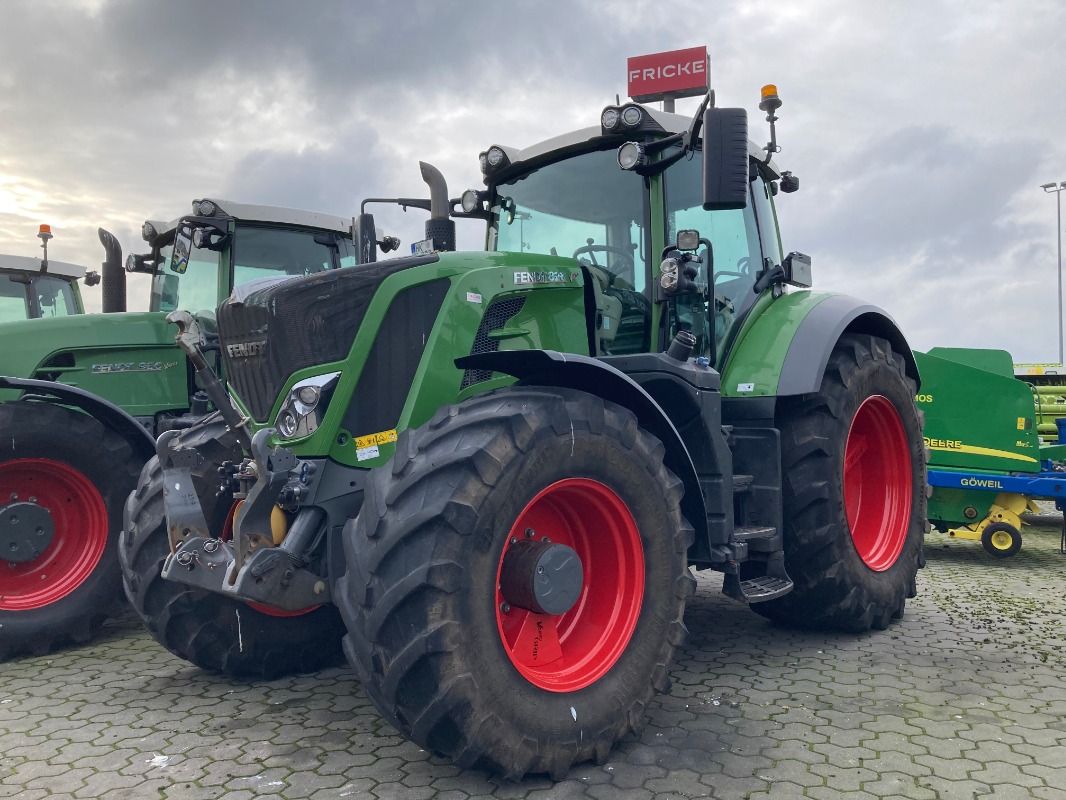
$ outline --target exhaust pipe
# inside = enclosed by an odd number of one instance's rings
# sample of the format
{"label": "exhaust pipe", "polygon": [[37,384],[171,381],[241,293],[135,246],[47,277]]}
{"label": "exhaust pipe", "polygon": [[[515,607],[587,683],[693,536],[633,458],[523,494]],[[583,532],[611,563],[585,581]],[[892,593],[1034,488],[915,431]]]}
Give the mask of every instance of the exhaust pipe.
{"label": "exhaust pipe", "polygon": [[419,162],[422,178],[430,188],[430,217],[425,224],[425,234],[427,239],[432,239],[435,250],[455,251],[455,223],[450,217],[450,202],[446,182],[440,171],[435,167],[425,162]]}
{"label": "exhaust pipe", "polygon": [[104,313],[126,312],[126,274],[123,266],[121,246],[115,236],[103,228],[98,228],[99,239],[105,250],[105,259],[102,263],[102,309]]}

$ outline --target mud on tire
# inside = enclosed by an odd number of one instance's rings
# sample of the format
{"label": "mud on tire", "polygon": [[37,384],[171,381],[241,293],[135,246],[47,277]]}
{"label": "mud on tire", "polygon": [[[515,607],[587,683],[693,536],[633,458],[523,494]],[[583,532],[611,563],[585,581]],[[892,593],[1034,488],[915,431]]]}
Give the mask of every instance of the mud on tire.
{"label": "mud on tire", "polygon": [[104,621],[121,607],[121,578],[115,550],[121,526],[123,502],[134,486],[141,463],[124,439],[87,414],[48,403],[21,401],[0,404],[0,500],[17,518],[20,502],[47,508],[53,529],[46,545],[30,560],[0,561],[0,659],[24,653],[42,654],[64,644],[88,641]]}
{"label": "mud on tire", "polygon": [[[588,759],[605,760],[616,741],[639,726],[654,692],[669,690],[668,664],[687,633],[682,620],[686,598],[695,588],[685,560],[694,533],[679,511],[682,483],[663,466],[663,446],[625,409],[578,391],[526,387],[504,390],[441,409],[424,427],[402,434],[394,458],[369,476],[362,511],[343,530],[347,572],[333,592],[349,630],[344,647],[372,702],[397,729],[416,743],[465,767],[480,767],[516,779],[530,772],[563,776],[571,765]],[[505,552],[527,535],[538,541],[553,532],[559,542],[570,542],[583,561],[582,596],[570,610],[552,619],[511,606],[500,598]],[[550,640],[554,625],[563,657],[542,665],[531,648]],[[606,622],[607,636],[592,625],[596,608],[616,611],[623,624]],[[521,637],[522,624],[546,624],[543,642]]]}
{"label": "mud on tire", "polygon": [[[124,587],[131,604],[151,635],[170,652],[208,671],[236,677],[271,678],[287,674],[312,671],[342,662],[341,639],[344,629],[335,606],[325,605],[298,616],[275,616],[224,596],[162,579],[161,570],[169,549],[163,505],[162,474],[155,456],[146,465],[126,505],[124,529],[118,546]],[[180,435],[181,443],[195,447],[204,458],[192,474],[210,530],[221,533],[233,498],[218,493],[218,468],[224,460],[241,461],[240,445],[217,413]]]}
{"label": "mud on tire", "polygon": [[904,614],[905,599],[916,595],[916,572],[922,562],[922,540],[927,529],[926,460],[920,416],[914,401],[915,382],[906,375],[904,360],[883,338],[849,334],[842,336],[828,361],[820,392],[782,400],[779,418],[782,440],[785,564],[796,589],[783,599],[752,605],[753,610],[776,621],[808,627],[829,627],[857,631],[884,628]]}

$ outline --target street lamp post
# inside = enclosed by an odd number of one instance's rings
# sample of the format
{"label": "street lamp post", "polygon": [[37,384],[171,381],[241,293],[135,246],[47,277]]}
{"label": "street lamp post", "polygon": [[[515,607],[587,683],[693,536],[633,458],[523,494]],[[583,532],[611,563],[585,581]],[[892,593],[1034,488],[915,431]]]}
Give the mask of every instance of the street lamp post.
{"label": "street lamp post", "polygon": [[1060,366],[1064,363],[1063,354],[1063,301],[1062,272],[1062,235],[1061,212],[1061,192],[1066,189],[1066,180],[1057,184],[1053,182],[1040,186],[1047,193],[1054,193],[1056,197],[1056,214],[1058,278],[1058,327],[1059,361]]}

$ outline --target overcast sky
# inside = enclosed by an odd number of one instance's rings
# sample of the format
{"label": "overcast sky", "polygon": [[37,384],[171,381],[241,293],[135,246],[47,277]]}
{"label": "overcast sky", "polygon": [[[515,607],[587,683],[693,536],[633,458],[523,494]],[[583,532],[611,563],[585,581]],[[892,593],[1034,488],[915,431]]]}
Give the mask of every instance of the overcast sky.
{"label": "overcast sky", "polygon": [[[101,225],[117,234],[126,252],[144,250],[138,231],[144,218],[169,219],[185,212],[192,197],[213,196],[352,216],[363,196],[424,195],[416,161],[426,159],[444,171],[452,196],[481,183],[476,154],[496,142],[522,147],[574,128],[596,124],[601,108],[625,91],[626,57],[707,44],[719,105],[748,107],[752,137],[761,143],[767,134],[757,107],[760,86],[776,82],[781,95],[778,163],[801,177],[801,191],[777,199],[786,249],[811,254],[816,287],[879,302],[898,321],[914,347],[951,346],[1003,347],[1019,361],[1056,361],[1058,328],[1055,198],[1038,187],[1066,179],[1064,92],[1066,3],[969,1],[719,0],[493,3],[339,0],[328,2],[189,0],[3,0],[0,11],[0,253],[36,255],[38,224],[52,224],[51,257],[97,267],[102,256],[95,229]],[[408,242],[421,237],[422,212],[412,212],[407,223],[386,227]],[[130,308],[145,307],[144,285],[134,285]],[[99,287],[87,290],[90,305],[99,308]],[[693,112],[697,100],[685,100],[677,111]]]}

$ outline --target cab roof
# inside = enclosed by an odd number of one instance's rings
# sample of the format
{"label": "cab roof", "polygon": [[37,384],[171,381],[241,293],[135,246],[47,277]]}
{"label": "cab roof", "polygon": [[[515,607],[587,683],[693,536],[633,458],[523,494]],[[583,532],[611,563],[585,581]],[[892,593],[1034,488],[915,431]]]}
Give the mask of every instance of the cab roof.
{"label": "cab roof", "polygon": [[[510,165],[505,173],[512,174],[519,165],[542,160],[556,160],[548,157],[560,155],[570,150],[580,150],[597,141],[621,143],[626,140],[624,136],[615,134],[605,136],[599,125],[576,130],[559,135],[524,148],[517,148],[501,145],[507,155]],[[642,105],[640,106],[668,135],[687,131],[692,121],[692,116],[665,112]],[[759,161],[764,161],[767,152],[760,146],[749,140],[748,145],[749,156]],[[780,170],[772,158],[767,167],[774,177],[780,177]]]}
{"label": "cab roof", "polygon": [[[241,203],[223,199],[209,198],[197,198],[212,201],[218,210],[215,215],[235,218],[240,221],[290,225],[309,228],[315,228],[347,234],[351,231],[352,219],[313,211],[265,205]],[[191,212],[168,222],[159,232],[174,230],[182,218],[191,215]]]}
{"label": "cab roof", "polygon": [[[0,254],[0,270],[9,270],[27,273],[41,273],[41,262],[40,258]],[[78,279],[83,278],[86,272],[86,268],[78,265],[49,259],[45,274],[49,274]]]}

